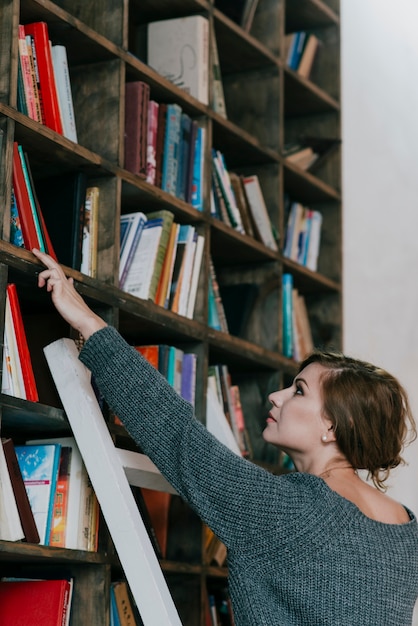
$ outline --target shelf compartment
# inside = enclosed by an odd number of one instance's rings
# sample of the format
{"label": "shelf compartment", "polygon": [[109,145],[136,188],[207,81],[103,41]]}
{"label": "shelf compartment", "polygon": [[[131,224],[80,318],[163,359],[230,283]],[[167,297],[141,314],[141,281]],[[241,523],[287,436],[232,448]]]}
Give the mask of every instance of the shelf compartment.
{"label": "shelf compartment", "polygon": [[339,24],[339,16],[331,7],[321,0],[297,0],[296,2],[288,1],[286,7],[286,12],[285,29],[287,33],[326,26]]}
{"label": "shelf compartment", "polygon": [[300,292],[305,294],[310,293],[341,293],[341,285],[337,282],[332,280],[321,274],[314,272],[303,266],[287,258],[283,257],[283,267],[286,272],[290,272],[294,278],[294,285]]}
{"label": "shelf compartment", "polygon": [[285,191],[289,193],[298,200],[305,202],[313,202],[333,200],[340,201],[341,197],[340,193],[332,187],[309,172],[302,170],[298,167],[284,159],[284,185]]}
{"label": "shelf compartment", "polygon": [[62,410],[39,403],[31,402],[10,396],[5,394],[0,394],[1,412],[1,425],[3,433],[10,433],[25,432],[25,437],[28,432],[35,434],[38,433],[50,432],[64,434],[70,434],[70,426]]}
{"label": "shelf compartment", "polygon": [[274,54],[259,41],[246,32],[217,9],[215,7],[214,12],[214,25],[221,70],[223,76],[229,73],[242,72],[243,68],[247,71],[270,65],[276,66],[281,64]]}
{"label": "shelf compartment", "polygon": [[278,259],[278,253],[251,237],[240,233],[216,218],[211,218],[211,225],[212,229],[211,236],[211,251],[214,262],[223,265],[242,265],[246,263],[263,262],[270,262]]}
{"label": "shelf compartment", "polygon": [[286,67],[285,70],[285,91],[286,95],[285,102],[285,115],[290,117],[330,112],[336,112],[340,110],[340,106],[338,101],[313,83],[301,77],[291,69]]}

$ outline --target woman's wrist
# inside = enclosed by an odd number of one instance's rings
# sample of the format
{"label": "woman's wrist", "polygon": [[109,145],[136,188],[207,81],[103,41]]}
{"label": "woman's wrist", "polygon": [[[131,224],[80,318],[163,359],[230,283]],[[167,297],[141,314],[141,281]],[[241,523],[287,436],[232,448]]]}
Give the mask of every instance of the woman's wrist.
{"label": "woman's wrist", "polygon": [[85,316],[81,322],[77,325],[77,329],[81,334],[86,341],[92,334],[101,329],[106,327],[107,323],[100,317],[93,313],[91,315]]}

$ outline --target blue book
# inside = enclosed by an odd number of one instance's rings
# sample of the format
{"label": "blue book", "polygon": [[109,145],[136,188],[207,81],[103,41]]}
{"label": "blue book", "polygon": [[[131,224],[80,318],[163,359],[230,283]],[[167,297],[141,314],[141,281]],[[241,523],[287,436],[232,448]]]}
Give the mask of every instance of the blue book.
{"label": "blue book", "polygon": [[10,216],[10,242],[16,246],[24,248],[24,243],[22,231],[15,196],[12,188],[12,194]]}
{"label": "blue book", "polygon": [[120,252],[119,275],[119,285],[122,287],[128,272],[137,246],[139,242],[142,231],[147,219],[146,215],[141,212],[135,212],[120,216]]}
{"label": "blue book", "polygon": [[196,133],[195,150],[193,168],[192,184],[191,203],[194,208],[200,211],[203,211],[203,174],[204,152],[204,139],[205,133],[204,128],[199,126]]}
{"label": "blue book", "polygon": [[292,54],[290,65],[291,68],[296,71],[299,65],[300,61],[303,51],[306,39],[307,33],[304,31],[299,31],[296,35],[295,45],[293,49]]}
{"label": "blue book", "polygon": [[282,351],[284,356],[288,358],[293,358],[293,281],[293,276],[287,272],[282,275]]}
{"label": "blue book", "polygon": [[36,233],[38,239],[39,245],[39,249],[43,252],[47,252],[40,222],[37,209],[35,197],[30,178],[28,168],[22,146],[18,144],[18,151],[21,162],[22,169],[27,190],[29,198],[31,211]]}
{"label": "blue book", "polygon": [[165,131],[162,170],[162,179],[161,188],[168,193],[175,196],[176,195],[178,166],[181,123],[181,118],[182,110],[180,106],[176,104],[167,104],[166,128]]}
{"label": "blue book", "polygon": [[61,444],[32,444],[28,445],[15,446],[16,454],[34,517],[40,539],[40,544],[49,545],[49,541],[58,474],[61,449]]}
{"label": "blue book", "polygon": [[195,400],[196,374],[197,355],[194,353],[184,353],[183,356],[182,372],[181,389],[181,396],[190,403],[194,406]]}

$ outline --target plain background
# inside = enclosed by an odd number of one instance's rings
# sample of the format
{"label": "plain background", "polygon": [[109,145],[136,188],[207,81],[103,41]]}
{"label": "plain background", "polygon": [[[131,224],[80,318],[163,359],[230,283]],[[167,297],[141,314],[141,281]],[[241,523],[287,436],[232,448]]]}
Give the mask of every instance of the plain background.
{"label": "plain background", "polygon": [[[418,0],[341,0],[342,52],[342,107],[344,230],[343,247],[344,351],[381,365],[399,378],[408,391],[414,415],[418,418],[418,66]],[[399,468],[393,474],[389,494],[400,500],[418,514],[418,442],[407,449],[408,466]]]}

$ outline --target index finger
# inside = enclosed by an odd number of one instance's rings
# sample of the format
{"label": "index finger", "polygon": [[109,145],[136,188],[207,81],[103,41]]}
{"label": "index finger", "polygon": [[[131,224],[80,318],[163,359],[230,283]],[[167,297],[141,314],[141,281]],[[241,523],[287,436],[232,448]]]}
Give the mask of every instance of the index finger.
{"label": "index finger", "polygon": [[36,248],[32,248],[32,252],[47,268],[52,269],[56,268],[58,264],[56,262],[51,256],[43,252]]}

